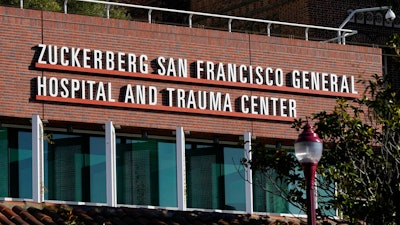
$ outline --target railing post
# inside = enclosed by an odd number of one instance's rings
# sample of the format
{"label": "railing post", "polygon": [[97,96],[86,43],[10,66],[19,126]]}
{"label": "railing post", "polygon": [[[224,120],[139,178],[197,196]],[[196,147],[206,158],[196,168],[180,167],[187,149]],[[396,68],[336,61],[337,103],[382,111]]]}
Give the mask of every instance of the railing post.
{"label": "railing post", "polygon": [[309,39],[308,33],[309,29],[309,28],[308,26],[305,30],[305,40],[308,41]]}
{"label": "railing post", "polygon": [[152,23],[152,17],[151,12],[152,14],[152,9],[149,9],[148,14],[148,23]]}
{"label": "railing post", "polygon": [[228,22],[228,29],[230,33],[232,30],[232,20],[234,19],[230,18]]}
{"label": "railing post", "polygon": [[64,0],[64,13],[67,14],[67,4],[68,0]]}
{"label": "railing post", "polygon": [[267,28],[267,36],[270,36],[271,34],[270,30],[271,26],[271,23],[268,23]]}
{"label": "railing post", "polygon": [[106,14],[108,20],[110,17],[110,4],[107,4],[106,7]]}
{"label": "railing post", "polygon": [[20,0],[20,8],[23,9],[23,0]]}
{"label": "railing post", "polygon": [[192,18],[193,14],[189,14],[189,27],[192,28]]}

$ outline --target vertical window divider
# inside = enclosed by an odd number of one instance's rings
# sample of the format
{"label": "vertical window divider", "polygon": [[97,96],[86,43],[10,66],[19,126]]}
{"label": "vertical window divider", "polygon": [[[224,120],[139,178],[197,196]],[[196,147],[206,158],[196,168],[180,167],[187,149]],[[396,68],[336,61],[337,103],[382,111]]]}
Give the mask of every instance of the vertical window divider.
{"label": "vertical window divider", "polygon": [[185,149],[185,135],[183,127],[177,127],[176,130],[176,147],[177,174],[177,192],[178,210],[185,210],[187,209],[186,198],[186,180]]}
{"label": "vertical window divider", "polygon": [[43,160],[44,156],[43,144],[44,134],[43,127],[43,123],[39,115],[33,115],[32,118],[32,200],[39,203],[44,201],[44,164]]}
{"label": "vertical window divider", "polygon": [[107,204],[108,206],[115,207],[117,206],[117,200],[116,177],[116,139],[115,128],[112,122],[108,121],[105,125],[105,131],[106,135],[105,139],[106,143],[106,180]]}
{"label": "vertical window divider", "polygon": [[[246,212],[251,214],[252,212],[253,214],[253,188],[252,175],[252,171],[249,167],[245,167],[245,176],[246,184],[245,182],[246,200]],[[245,156],[247,160],[251,160],[252,158],[251,147],[252,149],[252,139],[251,132],[245,132],[244,135],[244,144]]]}

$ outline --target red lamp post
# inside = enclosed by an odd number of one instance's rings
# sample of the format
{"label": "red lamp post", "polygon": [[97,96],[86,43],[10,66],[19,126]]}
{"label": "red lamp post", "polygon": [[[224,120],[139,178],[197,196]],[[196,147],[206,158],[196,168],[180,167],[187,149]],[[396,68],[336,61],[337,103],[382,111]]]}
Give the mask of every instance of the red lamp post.
{"label": "red lamp post", "polygon": [[302,165],[306,182],[307,212],[307,225],[316,225],[316,215],[315,192],[315,178],[317,166],[320,159],[322,155],[322,151],[323,147],[322,141],[317,134],[313,132],[308,122],[303,129],[303,131],[298,137],[295,144],[295,153],[296,157],[300,163]]}

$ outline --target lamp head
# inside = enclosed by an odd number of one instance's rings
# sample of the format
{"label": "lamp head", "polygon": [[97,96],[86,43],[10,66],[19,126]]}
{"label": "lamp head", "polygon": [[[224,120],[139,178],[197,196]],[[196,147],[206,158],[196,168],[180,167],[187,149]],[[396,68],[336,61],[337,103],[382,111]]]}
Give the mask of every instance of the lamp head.
{"label": "lamp head", "polygon": [[318,163],[322,155],[322,151],[323,147],[322,141],[319,137],[318,134],[314,133],[310,126],[308,122],[306,122],[308,123],[304,126],[303,131],[299,136],[295,144],[295,155],[299,162],[302,163]]}
{"label": "lamp head", "polygon": [[392,11],[393,10],[389,8],[386,13],[385,15],[385,19],[391,21],[393,21],[396,17],[395,13]]}

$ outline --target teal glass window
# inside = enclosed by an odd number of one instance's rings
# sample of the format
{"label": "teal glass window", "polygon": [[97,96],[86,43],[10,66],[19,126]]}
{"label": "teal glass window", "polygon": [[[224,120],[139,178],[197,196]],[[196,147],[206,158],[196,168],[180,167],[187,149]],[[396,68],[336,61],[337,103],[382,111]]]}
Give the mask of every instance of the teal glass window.
{"label": "teal glass window", "polygon": [[[255,212],[283,213],[295,215],[307,214],[298,205],[290,203],[280,196],[282,191],[286,192],[290,189],[296,188],[293,183],[288,185],[280,183],[271,170],[267,176],[258,172],[259,171],[253,171],[253,204]],[[334,197],[330,195],[322,189],[317,187],[318,197],[318,202],[325,202],[330,200]],[[336,212],[334,209],[326,210],[320,207],[319,209],[323,215],[332,216],[336,216]],[[299,174],[303,177],[303,172],[298,168],[293,172]],[[303,197],[305,198],[306,193],[304,191]],[[331,187],[333,191],[334,187]]]}
{"label": "teal glass window", "polygon": [[119,204],[142,205],[177,207],[177,187],[176,146],[175,141],[171,141],[152,139],[135,139],[119,137],[116,142],[117,144],[117,200]]}
{"label": "teal glass window", "polygon": [[103,137],[75,134],[52,133],[51,141],[45,141],[44,145],[45,177],[45,199],[56,200],[106,203],[106,168],[105,145],[105,138]]}
{"label": "teal glass window", "polygon": [[240,165],[240,161],[244,156],[244,152],[243,148],[238,148],[214,144],[188,143],[186,146],[186,160],[187,192],[187,207],[192,208],[219,209],[244,211],[246,203],[245,200],[245,188],[244,171]]}
{"label": "teal glass window", "polygon": [[253,205],[254,211],[258,212],[281,213],[289,213],[289,206],[288,202],[281,197],[280,194],[283,191],[287,192],[287,187],[279,182],[273,172],[267,174],[263,174],[257,171],[253,171]]}
{"label": "teal glass window", "polygon": [[[297,188],[291,184],[284,183],[281,179],[277,179],[277,173],[272,169],[271,169],[262,173],[259,171],[253,170],[253,207],[255,212],[281,213],[294,214],[292,215],[306,214],[299,207],[285,200],[284,196],[288,191],[290,189]],[[300,173],[297,167],[292,173]],[[295,153],[289,150],[288,154],[293,154]]]}
{"label": "teal glass window", "polygon": [[32,147],[32,139],[30,130],[26,130],[11,128],[0,128],[0,168],[2,172],[0,174],[0,196],[3,197],[26,198],[32,198]]}

